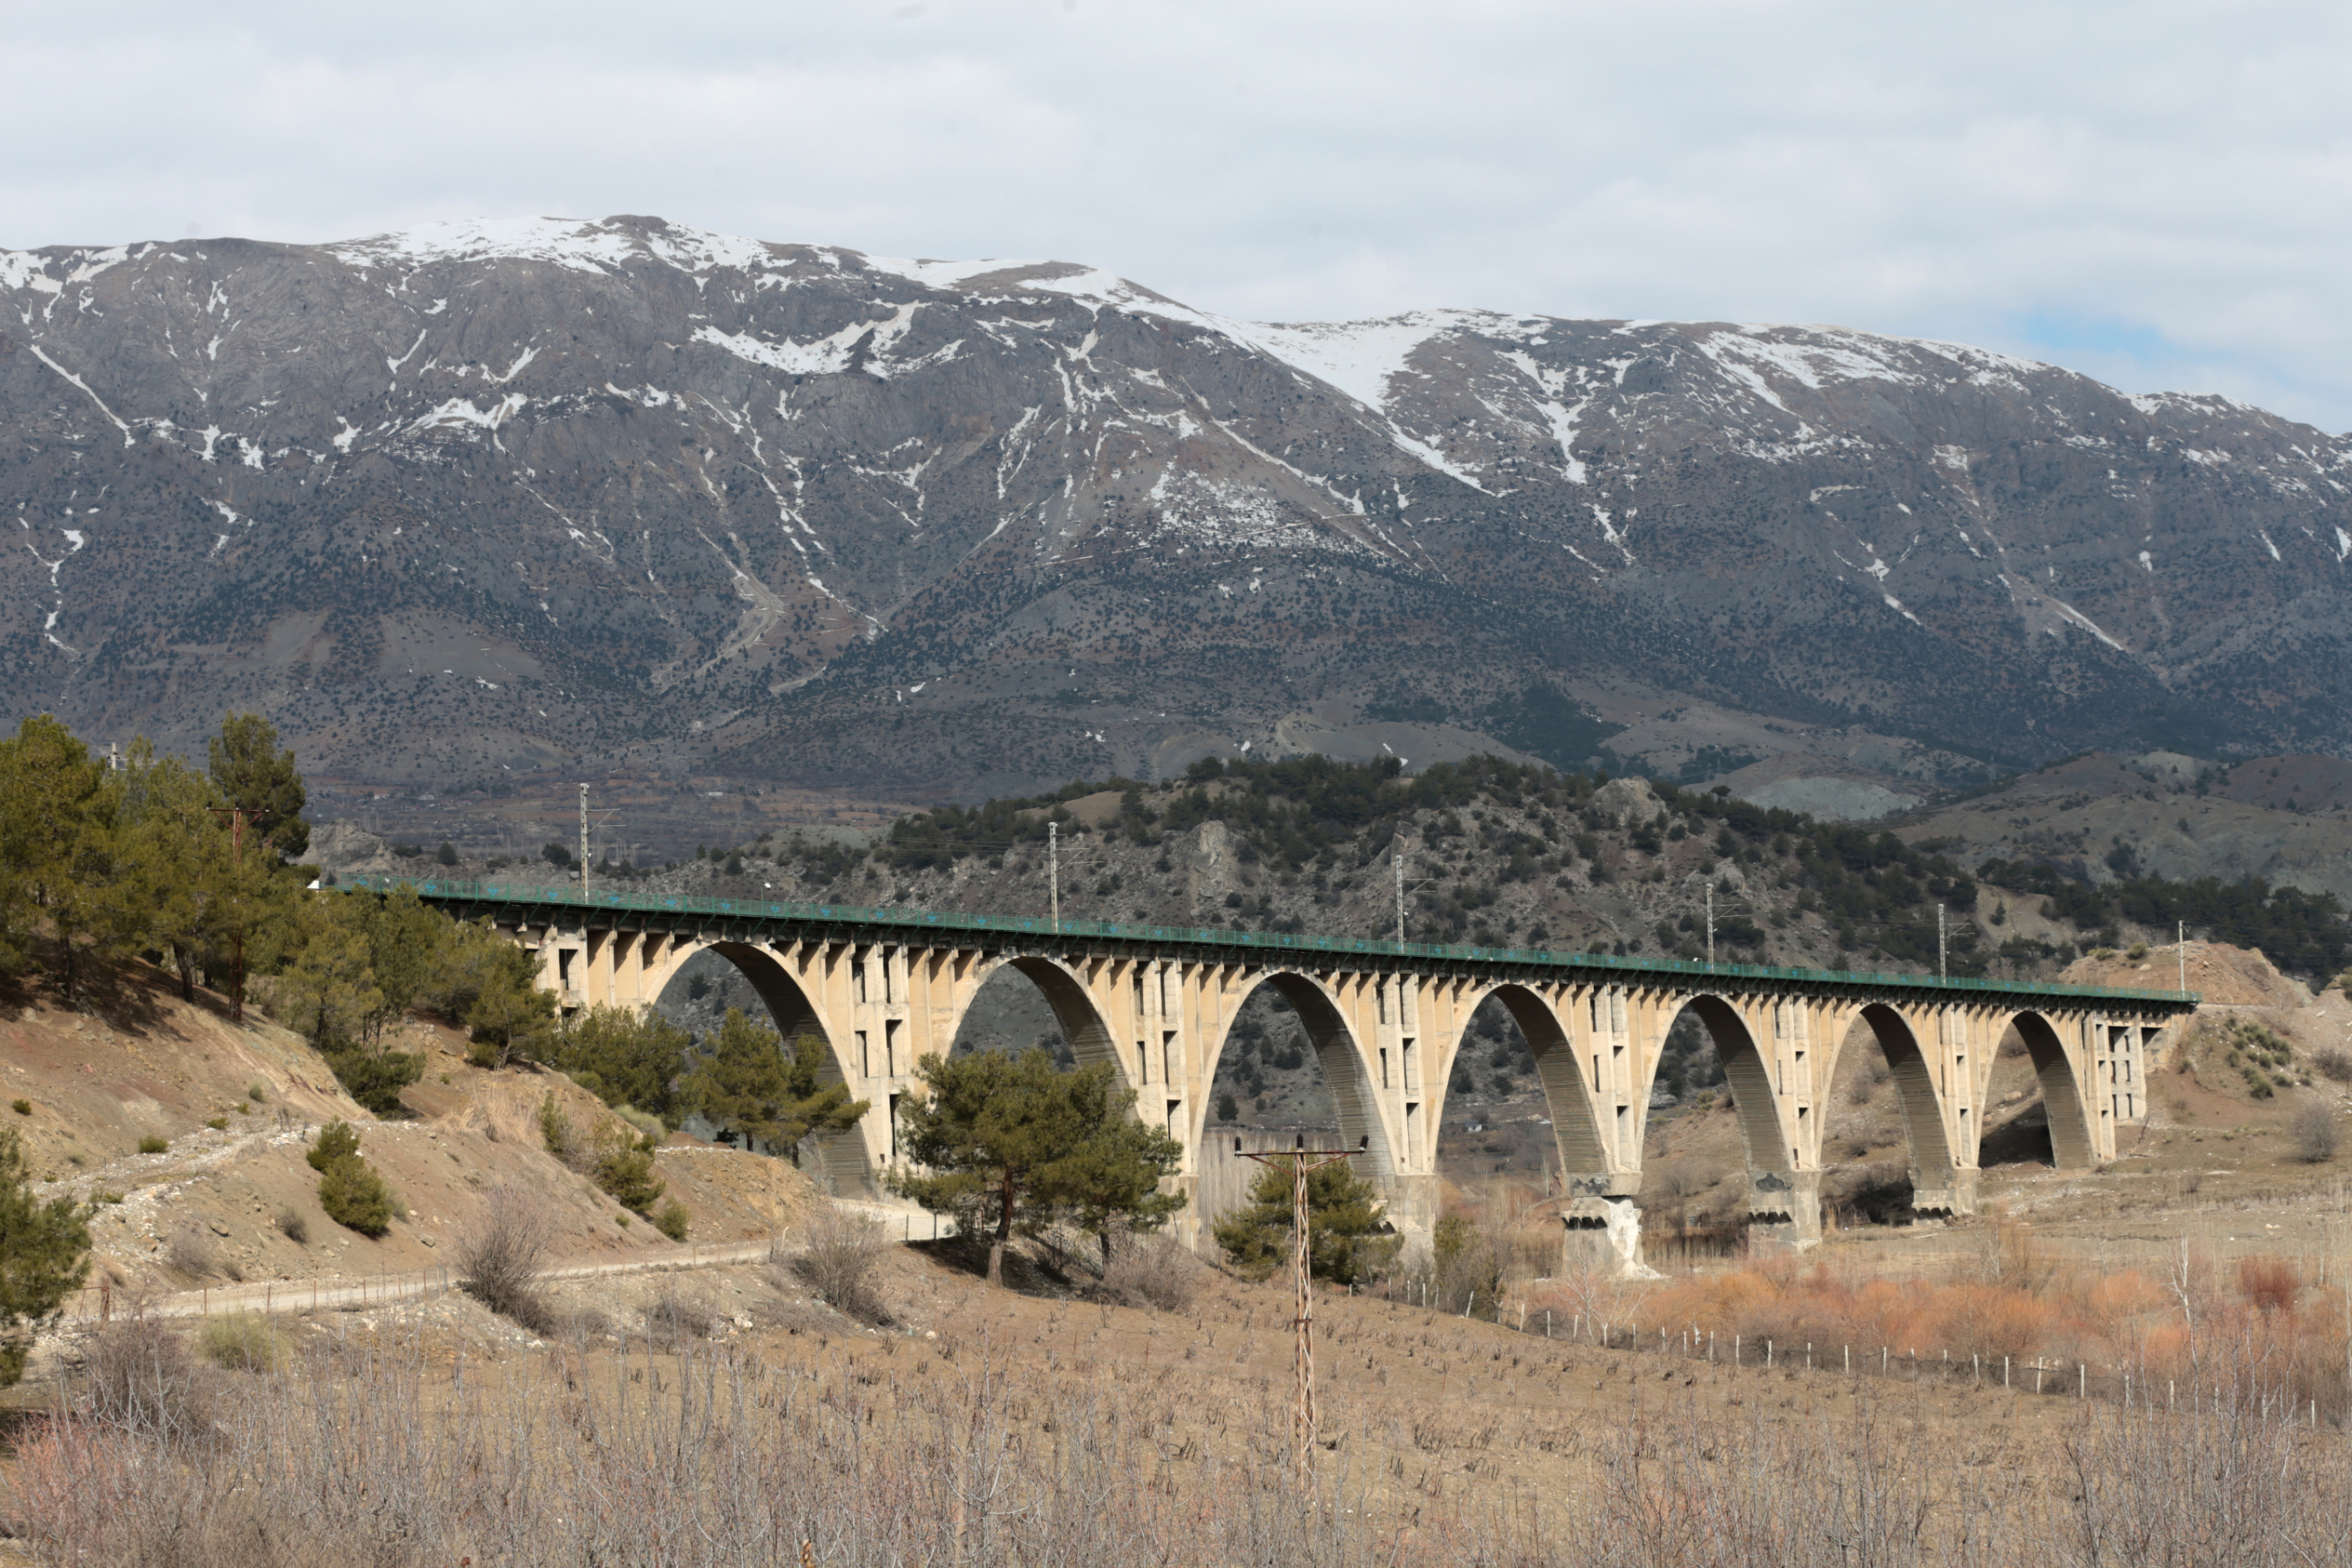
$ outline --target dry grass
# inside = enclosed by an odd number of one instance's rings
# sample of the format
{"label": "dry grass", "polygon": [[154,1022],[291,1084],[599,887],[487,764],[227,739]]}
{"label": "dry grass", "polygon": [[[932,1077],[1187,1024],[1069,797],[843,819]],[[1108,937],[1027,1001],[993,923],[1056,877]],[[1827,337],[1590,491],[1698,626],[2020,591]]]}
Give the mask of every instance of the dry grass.
{"label": "dry grass", "polygon": [[177,1273],[193,1280],[202,1280],[216,1271],[217,1253],[212,1237],[201,1225],[189,1222],[173,1230],[166,1249],[166,1264]]}
{"label": "dry grass", "polygon": [[[1301,1505],[1285,1461],[1282,1387],[1213,1392],[1202,1375],[1105,1363],[1063,1371],[985,1335],[934,1347],[872,1340],[776,1366],[740,1346],[682,1338],[674,1353],[549,1354],[500,1365],[455,1367],[423,1341],[390,1337],[253,1384],[203,1426],[92,1420],[95,1403],[27,1428],[17,1449],[16,1501],[42,1561],[219,1568],[659,1562],[670,1568],[768,1563],[1054,1568],[1270,1563],[1313,1568],[1796,1568],[1943,1564],[2344,1564],[2349,1554],[2332,1499],[2352,1484],[2345,1442],[2301,1429],[2300,1405],[2277,1386],[2239,1377],[2177,1416],[2090,1402],[2023,1446],[1999,1412],[1972,1411],[1963,1424],[1913,1392],[1858,1383],[1790,1419],[1787,1375],[1734,1374],[1719,1400],[1643,1375],[1625,1380],[1626,1398],[1578,1421],[1521,1420],[1510,1399],[1418,1398],[1402,1414],[1331,1392],[1314,1502]],[[1362,1303],[1334,1323],[1332,1362],[1365,1336],[1437,1354],[1474,1355],[1511,1335]],[[1652,1361],[1554,1349],[1585,1373]],[[1279,1300],[1218,1303],[1217,1329]]]}
{"label": "dry grass", "polygon": [[672,1279],[662,1278],[650,1300],[641,1309],[641,1320],[646,1343],[672,1351],[687,1341],[710,1337],[713,1314],[711,1303],[698,1296],[681,1289]]}
{"label": "dry grass", "polygon": [[214,1430],[216,1392],[210,1374],[190,1353],[181,1334],[163,1319],[137,1309],[91,1334],[84,1351],[78,1412],[81,1421],[134,1438],[181,1446],[206,1438]]}
{"label": "dry grass", "polygon": [[1855,1276],[1828,1262],[1787,1261],[1678,1277],[1646,1288],[1622,1287],[1607,1303],[1575,1309],[1547,1283],[1530,1293],[1588,1337],[1599,1320],[1653,1345],[1663,1329],[1668,1343],[1701,1355],[1711,1337],[1718,1358],[1774,1356],[1785,1365],[1804,1358],[1821,1367],[1885,1367],[1904,1376],[1998,1382],[2003,1363],[2063,1369],[2068,1389],[2086,1378],[2095,1391],[2119,1398],[2127,1377],[2140,1388],[2206,1388],[2259,1372],[2275,1390],[2335,1421],[2352,1414],[2347,1342],[2352,1309],[2341,1285],[2313,1285],[2286,1259],[2252,1256],[2226,1271],[2196,1247],[2185,1247],[2166,1271],[2079,1269],[2053,1264],[2038,1255],[2020,1229],[1997,1223],[1987,1229],[1976,1265],[1946,1278]]}
{"label": "dry grass", "polygon": [[1163,1234],[1122,1233],[1115,1239],[1100,1282],[1101,1292],[1109,1299],[1130,1307],[1146,1307],[1163,1312],[1182,1312],[1190,1309],[1208,1270],[1194,1255]]}

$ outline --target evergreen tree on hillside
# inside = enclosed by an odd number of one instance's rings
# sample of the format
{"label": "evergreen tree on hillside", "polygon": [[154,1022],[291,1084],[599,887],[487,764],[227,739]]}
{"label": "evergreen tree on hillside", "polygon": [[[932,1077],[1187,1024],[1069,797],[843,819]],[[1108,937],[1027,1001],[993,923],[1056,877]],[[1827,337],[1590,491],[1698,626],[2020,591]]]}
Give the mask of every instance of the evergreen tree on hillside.
{"label": "evergreen tree on hillside", "polygon": [[278,751],[278,737],[272,724],[258,714],[230,714],[208,745],[211,777],[228,804],[244,812],[247,830],[282,858],[295,860],[307,851],[311,830],[301,815],[308,798],[292,751]]}
{"label": "evergreen tree on hillside", "polygon": [[694,1036],[651,1009],[599,1004],[574,1016],[548,1045],[548,1060],[611,1106],[628,1106],[658,1117],[673,1128],[679,1121],[674,1087]]}
{"label": "evergreen tree on hillside", "polygon": [[822,1040],[810,1032],[797,1035],[787,1051],[777,1032],[750,1021],[740,1009],[730,1008],[703,1056],[678,1086],[678,1103],[705,1116],[723,1136],[758,1140],[798,1160],[798,1144],[809,1136],[844,1132],[856,1125],[870,1108],[870,1101],[850,1099],[845,1082],[823,1079],[825,1047]]}
{"label": "evergreen tree on hillside", "polygon": [[55,1319],[67,1297],[83,1283],[88,1269],[90,1206],[64,1196],[43,1203],[35,1197],[20,1134],[13,1128],[0,1130],[0,1388],[20,1381],[34,1335]]}
{"label": "evergreen tree on hillside", "polygon": [[131,947],[145,929],[149,914],[121,823],[122,780],[55,718],[40,714],[24,721],[16,737],[0,744],[0,894],[11,903],[0,915],[0,958],[23,965],[34,927],[45,927],[58,952],[64,995],[69,1004],[76,1001],[88,965],[105,963]]}

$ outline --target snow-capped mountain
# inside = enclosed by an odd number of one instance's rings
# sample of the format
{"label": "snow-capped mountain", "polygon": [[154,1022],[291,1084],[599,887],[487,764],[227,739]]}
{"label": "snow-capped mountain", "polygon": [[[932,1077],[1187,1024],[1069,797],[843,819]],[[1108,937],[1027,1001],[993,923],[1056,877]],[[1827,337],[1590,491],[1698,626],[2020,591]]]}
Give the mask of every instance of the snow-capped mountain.
{"label": "snow-capped mountain", "polygon": [[1969,348],[1821,327],[1561,320],[1450,310],[1346,324],[1242,324],[1068,262],[899,260],[621,219],[464,223],[316,247],[223,240],[0,253],[0,498],[21,545],[0,569],[0,671],[16,712],[53,707],[90,734],[196,734],[231,705],[268,710],[307,761],[352,778],[477,780],[540,768],[652,764],[805,783],[963,792],[1115,769],[1149,774],[1213,747],[1440,752],[1495,741],[1562,759],[1660,740],[1680,711],[1703,710],[1743,734],[1865,732],[1959,753],[2040,757],[2102,744],[2345,751],[2352,444],[2219,397],[2127,397],[2067,371]]}

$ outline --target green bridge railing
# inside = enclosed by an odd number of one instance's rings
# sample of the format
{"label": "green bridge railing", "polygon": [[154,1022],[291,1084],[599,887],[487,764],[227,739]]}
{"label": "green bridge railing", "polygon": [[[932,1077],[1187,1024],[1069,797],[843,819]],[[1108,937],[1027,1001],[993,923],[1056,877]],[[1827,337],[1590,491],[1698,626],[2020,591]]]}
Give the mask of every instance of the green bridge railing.
{"label": "green bridge railing", "polygon": [[1422,960],[1822,983],[2113,1000],[2173,1006],[2196,1006],[2200,997],[2194,991],[2089,987],[1891,972],[1847,972],[1549,950],[1395,942],[1378,939],[1227,929],[1130,924],[1087,920],[986,915],[955,911],[600,892],[547,884],[355,874],[338,884],[341,890],[389,892],[405,885],[428,900],[562,906],[583,910],[811,924],[864,925],[895,931],[966,930],[1046,937],[1074,937],[1262,950],[1281,953],[1331,953]]}

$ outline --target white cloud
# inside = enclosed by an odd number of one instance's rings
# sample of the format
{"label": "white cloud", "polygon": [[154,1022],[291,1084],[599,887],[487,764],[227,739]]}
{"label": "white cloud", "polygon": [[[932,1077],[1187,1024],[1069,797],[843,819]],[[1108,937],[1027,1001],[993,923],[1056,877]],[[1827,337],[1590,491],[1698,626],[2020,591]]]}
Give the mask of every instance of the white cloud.
{"label": "white cloud", "polygon": [[2352,312],[2335,285],[2352,232],[2352,158],[2338,108],[2352,53],[2340,7],[1988,2],[1966,8],[1747,1],[1575,4],[1176,0],[928,0],[928,4],[466,5],[422,0],[396,10],[261,5],[17,8],[1,70],[0,245],[109,242],[202,232],[318,240],[473,214],[653,212],[707,228],[908,255],[1057,256],[1101,264],[1203,307],[1242,316],[1314,319],[1446,304],[1588,315],[1811,321],[1961,339],[2069,363],[2128,387],[2225,391],[2340,430],[2352,423]]}

